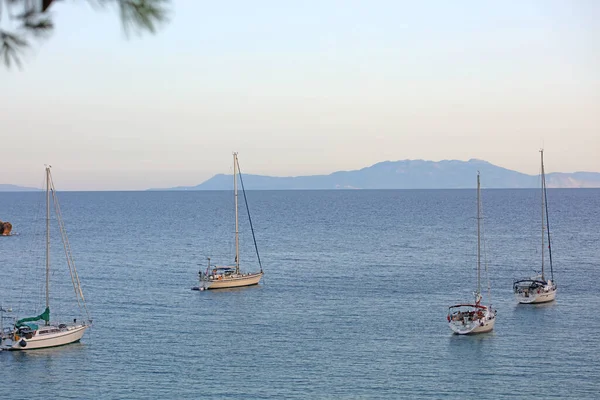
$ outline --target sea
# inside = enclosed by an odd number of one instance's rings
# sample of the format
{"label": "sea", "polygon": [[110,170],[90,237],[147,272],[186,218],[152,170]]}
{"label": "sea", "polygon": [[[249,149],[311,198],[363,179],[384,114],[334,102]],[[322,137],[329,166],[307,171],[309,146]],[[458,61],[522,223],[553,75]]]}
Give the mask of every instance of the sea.
{"label": "sea", "polygon": [[[448,306],[472,300],[477,284],[477,244],[476,193],[475,189],[439,190],[246,191],[246,195],[260,258],[259,266],[243,195],[239,196],[240,266],[246,272],[264,270],[264,279],[259,286],[217,291],[191,291],[208,264],[233,265],[235,255],[234,201],[232,191],[96,192],[57,192],[60,209],[93,325],[79,343],[56,348],[22,352],[0,352],[0,398],[5,399],[308,399],[431,399],[478,398],[501,399],[597,399],[600,395],[600,283],[600,189],[549,189],[547,194],[553,268],[545,251],[545,274],[552,274],[558,286],[557,301],[543,305],[517,305],[512,292],[513,280],[537,274],[542,264],[542,209],[539,189],[482,189],[482,301],[498,311],[495,329],[491,333],[472,336],[452,335],[447,323]],[[12,222],[14,236],[0,237],[0,306],[13,309],[5,318],[40,315],[45,306],[45,192],[0,193],[0,219]],[[53,321],[86,318],[78,309],[52,205],[51,232],[50,305]]]}

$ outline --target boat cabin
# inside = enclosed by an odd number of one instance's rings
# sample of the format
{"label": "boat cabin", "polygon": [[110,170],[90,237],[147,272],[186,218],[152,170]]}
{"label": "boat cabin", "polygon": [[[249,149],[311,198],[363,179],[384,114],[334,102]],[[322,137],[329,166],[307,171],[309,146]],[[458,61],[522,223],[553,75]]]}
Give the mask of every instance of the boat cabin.
{"label": "boat cabin", "polygon": [[515,293],[524,295],[526,298],[531,293],[545,287],[547,283],[541,280],[535,279],[523,279],[525,280],[514,281],[513,288]]}
{"label": "boat cabin", "polygon": [[471,321],[478,320],[484,317],[487,307],[479,305],[473,304],[460,304],[449,307],[448,316],[448,321]]}
{"label": "boat cabin", "polygon": [[223,279],[224,277],[228,277],[236,273],[234,272],[236,271],[234,267],[216,267],[211,270],[207,277],[212,280],[219,279]]}

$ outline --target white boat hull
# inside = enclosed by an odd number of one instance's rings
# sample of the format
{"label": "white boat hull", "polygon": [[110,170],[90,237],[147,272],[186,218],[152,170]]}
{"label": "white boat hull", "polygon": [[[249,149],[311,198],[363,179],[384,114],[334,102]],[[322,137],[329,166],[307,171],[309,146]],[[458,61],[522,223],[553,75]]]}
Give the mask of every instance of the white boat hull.
{"label": "white boat hull", "polygon": [[28,339],[24,337],[18,337],[13,340],[8,339],[2,342],[2,346],[5,350],[20,351],[38,349],[61,346],[73,343],[79,341],[82,337],[89,325],[75,325],[64,328],[57,328],[56,326],[57,332],[42,334],[38,331],[32,337]]}
{"label": "white boat hull", "polygon": [[537,304],[549,302],[554,301],[556,296],[557,288],[545,290],[543,287],[538,293],[537,289],[526,294],[522,292],[515,294],[518,303],[523,304]]}
{"label": "white boat hull", "polygon": [[450,327],[453,332],[460,335],[486,333],[491,331],[494,329],[495,321],[495,317],[494,319],[485,321],[483,323],[477,322],[473,322],[470,324],[463,325],[459,325],[454,323],[450,323]]}
{"label": "white boat hull", "polygon": [[495,317],[495,312],[491,313],[487,312],[483,318],[475,320],[460,320],[456,321],[452,320],[449,322],[449,326],[452,331],[456,334],[463,335],[469,334],[473,334],[486,333],[492,331],[494,328],[496,318]]}
{"label": "white boat hull", "polygon": [[248,286],[257,285],[260,281],[264,273],[260,272],[256,273],[225,277],[221,279],[203,279],[200,283],[200,288],[208,290],[231,288]]}

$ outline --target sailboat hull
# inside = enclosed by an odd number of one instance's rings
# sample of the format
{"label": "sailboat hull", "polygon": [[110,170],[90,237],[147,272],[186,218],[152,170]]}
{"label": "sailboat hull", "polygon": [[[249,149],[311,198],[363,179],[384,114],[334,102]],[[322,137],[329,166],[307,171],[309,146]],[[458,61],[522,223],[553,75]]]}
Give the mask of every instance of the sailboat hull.
{"label": "sailboat hull", "polygon": [[259,283],[263,275],[263,272],[249,274],[233,276],[229,277],[224,277],[221,279],[206,279],[201,281],[201,287],[207,290],[222,289],[229,288],[242,287],[256,285]]}
{"label": "sailboat hull", "polygon": [[473,334],[486,333],[492,331],[494,328],[495,322],[495,318],[490,320],[486,320],[482,322],[478,321],[474,321],[470,323],[466,324],[459,324],[452,322],[449,324],[452,331],[456,334],[462,335],[469,334]]}
{"label": "sailboat hull", "polygon": [[541,290],[530,293],[526,295],[523,293],[516,293],[515,295],[517,300],[519,304],[537,304],[550,302],[555,300],[556,296],[557,289],[550,290],[546,292],[542,288]]}
{"label": "sailboat hull", "polygon": [[494,327],[496,318],[496,312],[484,306],[474,305],[466,305],[457,305],[450,308],[448,316],[448,321],[450,329],[456,334],[462,335],[484,333],[492,331]]}
{"label": "sailboat hull", "polygon": [[495,317],[494,319],[488,320],[484,322],[472,322],[471,324],[461,325],[450,323],[450,327],[453,332],[460,335],[486,333],[491,331],[494,329],[495,321]]}
{"label": "sailboat hull", "polygon": [[20,338],[15,336],[14,340],[7,340],[5,345],[3,342],[3,348],[7,350],[16,351],[21,351],[55,347],[61,346],[77,342],[81,339],[86,329],[90,326],[86,325],[75,325],[62,328],[52,326],[48,329],[48,333],[44,333],[44,330],[37,331],[35,335],[28,339],[24,337]]}

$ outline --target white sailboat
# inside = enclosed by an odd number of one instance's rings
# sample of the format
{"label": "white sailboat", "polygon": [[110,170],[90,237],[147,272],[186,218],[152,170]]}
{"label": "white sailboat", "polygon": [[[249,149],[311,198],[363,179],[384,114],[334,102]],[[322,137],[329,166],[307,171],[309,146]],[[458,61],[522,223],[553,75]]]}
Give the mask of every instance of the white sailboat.
{"label": "white sailboat", "polygon": [[[481,290],[481,222],[480,179],[479,172],[477,178],[477,288],[475,294],[475,303],[469,303],[457,304],[449,307],[447,318],[450,328],[454,333],[463,335],[489,332],[493,330],[496,318],[496,311],[491,308],[491,290],[488,278],[488,300],[490,300],[489,306],[480,305],[482,299]],[[487,262],[484,270],[487,272]]]}
{"label": "white sailboat", "polygon": [[[552,259],[549,222],[548,217],[547,196],[543,155],[543,149],[540,150],[541,158],[541,186],[542,224],[541,235],[542,249],[541,254],[542,258],[541,263],[541,274],[527,279],[516,280],[513,284],[513,289],[518,303],[525,304],[545,303],[555,300],[557,290],[557,286],[554,281]],[[545,238],[546,234],[548,241],[548,248],[550,272],[550,279],[546,281],[545,266]]]}
{"label": "white sailboat", "polygon": [[[210,264],[210,258],[208,258],[208,265],[205,272],[199,271],[199,286],[191,289],[198,290],[219,289],[240,287],[257,285],[264,275],[257,246],[244,188],[236,151],[233,155],[234,171],[233,175],[234,179],[235,237],[235,265],[231,266],[218,266]],[[238,204],[238,189],[237,184],[238,174],[241,183],[253,238],[256,252],[260,269],[258,272],[244,273],[240,272],[239,243]]]}
{"label": "white sailboat", "polygon": [[[61,346],[79,341],[85,332],[92,324],[82,291],[79,277],[72,258],[70,246],[67,237],[51,175],[50,166],[46,166],[46,257],[45,308],[43,313],[37,316],[19,319],[1,333],[0,342],[0,348],[4,350],[29,350]],[[87,318],[86,322],[78,322],[75,318],[72,323],[51,323],[50,318],[50,200],[51,194],[60,230],[62,241],[73,286],[75,290],[78,305]],[[41,326],[34,322],[44,322]]]}

